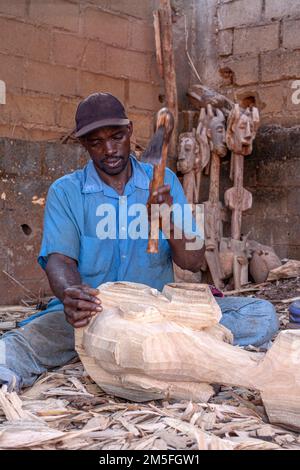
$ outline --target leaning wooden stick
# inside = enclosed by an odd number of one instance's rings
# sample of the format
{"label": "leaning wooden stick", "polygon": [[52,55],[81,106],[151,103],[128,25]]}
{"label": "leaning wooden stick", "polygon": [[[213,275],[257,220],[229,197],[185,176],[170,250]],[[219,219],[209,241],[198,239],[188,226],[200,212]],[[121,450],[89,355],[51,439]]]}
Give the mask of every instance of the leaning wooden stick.
{"label": "leaning wooden stick", "polygon": [[[153,164],[154,165],[152,185],[150,191],[150,199],[164,183],[164,177],[168,154],[168,148],[171,136],[174,126],[174,119],[172,113],[166,108],[162,108],[157,115],[156,131],[148,147],[142,157],[142,161]],[[150,233],[147,251],[149,253],[158,253],[159,229],[159,211],[157,207],[151,207],[151,220]]]}
{"label": "leaning wooden stick", "polygon": [[172,113],[174,120],[174,131],[169,144],[168,166],[174,171],[176,170],[176,151],[177,143],[178,121],[178,103],[176,79],[175,59],[174,48],[172,14],[171,0],[159,0],[159,22],[163,68],[164,79],[165,99],[166,106]]}

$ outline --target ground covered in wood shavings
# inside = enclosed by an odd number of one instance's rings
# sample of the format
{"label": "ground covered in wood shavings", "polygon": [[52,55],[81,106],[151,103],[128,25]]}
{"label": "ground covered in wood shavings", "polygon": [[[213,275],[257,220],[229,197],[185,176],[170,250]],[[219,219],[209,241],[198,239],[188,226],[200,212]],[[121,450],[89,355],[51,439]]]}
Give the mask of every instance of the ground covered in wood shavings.
{"label": "ground covered in wood shavings", "polygon": [[[79,361],[43,375],[32,388],[24,390],[20,396],[14,393],[8,393],[5,386],[0,389],[0,449],[54,449],[143,450],[203,450],[207,449],[230,450],[265,450],[300,449],[300,434],[269,424],[259,393],[242,388],[221,387],[218,393],[207,403],[154,401],[149,403],[139,404],[108,396],[92,382],[85,372]],[[276,308],[283,329],[288,322],[288,307],[291,299],[299,296],[299,278],[268,283],[256,287],[258,291],[241,294],[272,300]],[[11,308],[7,311],[1,306],[0,322],[17,322],[32,312],[21,307]]]}

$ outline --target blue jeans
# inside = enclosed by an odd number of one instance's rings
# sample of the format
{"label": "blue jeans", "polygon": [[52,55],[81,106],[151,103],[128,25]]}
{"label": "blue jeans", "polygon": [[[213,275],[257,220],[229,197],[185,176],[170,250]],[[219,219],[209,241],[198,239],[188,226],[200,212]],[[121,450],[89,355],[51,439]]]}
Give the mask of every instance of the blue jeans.
{"label": "blue jeans", "polygon": [[234,345],[245,346],[252,345],[257,347],[266,345],[272,338],[279,328],[279,323],[275,309],[271,303],[267,301],[253,298],[237,297],[216,298],[222,312],[222,316],[220,323],[230,330],[234,337]]}
{"label": "blue jeans", "polygon": [[[41,374],[52,368],[62,366],[77,356],[74,347],[74,328],[66,322],[64,312],[55,310],[55,301],[53,301],[47,310],[29,322],[24,322],[24,326],[3,335],[0,341],[0,383],[6,383],[12,387],[15,380],[19,386],[31,386]],[[220,323],[229,329],[233,333],[235,345],[245,346],[251,344],[255,346],[261,346],[268,342],[278,330],[278,322],[275,310],[271,303],[258,299],[238,297],[216,298],[222,312],[222,318]]]}

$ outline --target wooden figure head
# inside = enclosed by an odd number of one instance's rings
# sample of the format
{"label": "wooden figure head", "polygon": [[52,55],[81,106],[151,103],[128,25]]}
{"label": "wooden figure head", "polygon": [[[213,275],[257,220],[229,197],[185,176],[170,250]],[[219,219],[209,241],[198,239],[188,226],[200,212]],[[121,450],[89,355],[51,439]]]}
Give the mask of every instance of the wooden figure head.
{"label": "wooden figure head", "polygon": [[190,173],[190,172],[195,170],[199,163],[199,146],[196,140],[196,134],[194,128],[193,131],[180,134],[179,138],[178,151],[177,170],[184,174]]}
{"label": "wooden figure head", "polygon": [[207,134],[210,145],[211,151],[215,153],[220,157],[224,157],[227,152],[226,142],[225,123],[225,117],[222,111],[218,108],[214,109],[209,103],[207,107],[206,115],[207,125],[206,123],[207,130]]}
{"label": "wooden figure head", "polygon": [[237,154],[244,155],[248,155],[252,153],[253,147],[253,142],[259,126],[259,113],[256,107],[244,109],[240,108],[239,104],[236,103],[229,116],[228,121],[226,137],[226,141],[228,148]]}
{"label": "wooden figure head", "polygon": [[201,168],[205,168],[208,163],[209,163],[210,159],[210,153],[211,151],[207,133],[207,120],[205,108],[201,108],[199,117],[198,126],[196,132],[196,137],[197,141],[199,144],[200,154]]}

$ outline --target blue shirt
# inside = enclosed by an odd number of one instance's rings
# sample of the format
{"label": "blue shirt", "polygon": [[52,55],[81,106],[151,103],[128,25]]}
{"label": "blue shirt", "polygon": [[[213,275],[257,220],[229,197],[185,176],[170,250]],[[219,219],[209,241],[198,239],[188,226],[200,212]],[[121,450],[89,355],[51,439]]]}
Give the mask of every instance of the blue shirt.
{"label": "blue shirt", "polygon": [[[43,239],[38,261],[42,268],[46,266],[49,254],[54,253],[59,253],[75,259],[78,263],[78,269],[83,283],[96,287],[103,283],[110,281],[129,281],[143,283],[162,291],[165,284],[173,281],[173,270],[170,245],[160,232],[159,249],[158,254],[147,254],[148,239],[134,239],[124,236],[133,217],[128,216],[126,221],[120,207],[127,204],[129,215],[131,205],[138,203],[145,205],[149,196],[149,185],[153,175],[153,167],[149,164],[139,162],[131,155],[132,174],[121,196],[111,187],[101,180],[91,160],[84,168],[62,177],[55,181],[49,189],[45,210]],[[118,230],[115,238],[99,239],[96,234],[99,221],[99,210],[106,204],[114,205]],[[187,202],[183,189],[177,177],[168,167],[165,173],[165,184],[170,184],[173,201],[183,207]]]}

